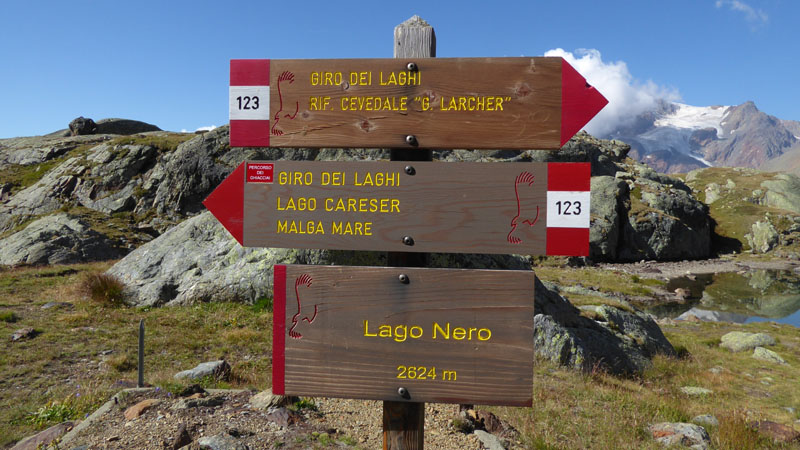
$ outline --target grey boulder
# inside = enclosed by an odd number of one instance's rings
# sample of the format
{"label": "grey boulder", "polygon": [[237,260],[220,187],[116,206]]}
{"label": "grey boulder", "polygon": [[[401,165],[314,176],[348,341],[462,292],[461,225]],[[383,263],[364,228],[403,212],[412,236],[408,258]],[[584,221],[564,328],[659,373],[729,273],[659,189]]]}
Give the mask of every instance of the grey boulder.
{"label": "grey boulder", "polygon": [[65,264],[119,258],[124,252],[117,248],[112,241],[105,236],[90,229],[87,223],[75,217],[62,213],[41,218],[31,223],[22,230],[0,241],[0,264],[9,265],[28,264],[32,265],[53,264]]}

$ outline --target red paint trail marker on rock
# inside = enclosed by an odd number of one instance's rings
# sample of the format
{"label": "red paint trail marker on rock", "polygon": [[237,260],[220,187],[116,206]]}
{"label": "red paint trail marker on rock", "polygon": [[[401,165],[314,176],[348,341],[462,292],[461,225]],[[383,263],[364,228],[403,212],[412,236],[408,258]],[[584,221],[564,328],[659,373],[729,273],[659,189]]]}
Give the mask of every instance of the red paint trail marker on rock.
{"label": "red paint trail marker on rock", "polygon": [[445,149],[458,148],[481,149],[559,149],[609,102],[561,57],[536,57],[532,58],[427,58],[292,60],[230,60],[230,99],[231,147],[364,147]]}

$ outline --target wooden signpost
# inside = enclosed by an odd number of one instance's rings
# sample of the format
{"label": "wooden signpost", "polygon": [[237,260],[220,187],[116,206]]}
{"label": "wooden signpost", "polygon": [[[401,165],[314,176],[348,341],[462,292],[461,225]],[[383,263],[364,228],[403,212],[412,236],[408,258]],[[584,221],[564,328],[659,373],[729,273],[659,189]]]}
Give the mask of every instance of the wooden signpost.
{"label": "wooden signpost", "polygon": [[607,100],[561,57],[478,58],[410,58],[387,59],[293,60],[231,60],[229,104],[232,146],[289,147],[351,147],[511,149],[558,149],[607,104]]}
{"label": "wooden signpost", "polygon": [[530,271],[512,271],[288,265],[274,267],[274,285],[273,392],[278,394],[387,400],[402,402],[436,402],[531,406],[533,362],[534,273]]}
{"label": "wooden signpost", "polygon": [[270,247],[369,250],[401,252],[441,252],[589,256],[590,163],[457,163],[415,162],[245,161],[203,203],[243,246]]}
{"label": "wooden signpost", "polygon": [[289,60],[232,60],[230,64],[230,144],[236,147],[391,147],[392,162],[244,161],[203,203],[242,245],[253,246],[388,251],[389,268],[288,265],[274,267],[273,392],[283,394],[384,400],[384,449],[422,449],[425,401],[530,406],[532,398],[534,272],[413,268],[400,266],[425,266],[425,252],[544,254],[585,256],[589,253],[590,163],[431,163],[431,149],[559,149],[607,104],[607,100],[562,58],[436,58],[434,29],[416,16],[395,29],[395,59]]}

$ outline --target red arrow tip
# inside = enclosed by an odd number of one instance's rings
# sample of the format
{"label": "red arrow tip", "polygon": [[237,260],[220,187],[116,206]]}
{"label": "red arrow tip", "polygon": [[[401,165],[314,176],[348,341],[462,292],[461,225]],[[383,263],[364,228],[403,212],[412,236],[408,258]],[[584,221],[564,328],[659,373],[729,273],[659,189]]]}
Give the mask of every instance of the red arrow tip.
{"label": "red arrow tip", "polygon": [[243,245],[243,203],[245,168],[245,163],[243,162],[227,177],[220,184],[202,203],[231,234],[239,243]]}
{"label": "red arrow tip", "polygon": [[608,100],[598,91],[587,83],[586,79],[562,58],[562,95],[561,140],[562,146],[579,131],[598,113],[608,104]]}

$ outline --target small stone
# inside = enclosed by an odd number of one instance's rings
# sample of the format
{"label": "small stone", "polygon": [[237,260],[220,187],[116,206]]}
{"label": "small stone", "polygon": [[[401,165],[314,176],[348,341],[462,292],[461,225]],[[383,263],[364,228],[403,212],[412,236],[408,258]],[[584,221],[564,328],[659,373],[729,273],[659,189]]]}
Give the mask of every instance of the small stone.
{"label": "small stone", "polygon": [[58,302],[52,301],[45,304],[40,308],[44,310],[54,308],[61,308],[70,309],[74,307],[75,306],[71,303],[67,302]]}
{"label": "small stone", "polygon": [[207,392],[198,384],[192,384],[186,388],[181,391],[178,395],[180,396],[178,397],[187,397],[198,393],[202,393],[203,394]]}
{"label": "small stone", "polygon": [[129,407],[124,413],[124,417],[129,421],[134,419],[140,416],[147,410],[154,406],[158,405],[161,401],[157,399],[148,399],[143,401],[142,401],[133,406]]}
{"label": "small stone", "polygon": [[720,347],[728,349],[733,352],[739,352],[754,349],[757,347],[769,345],[775,345],[776,341],[770,335],[763,333],[751,333],[734,331],[726,334],[721,337]]}
{"label": "small stone", "polygon": [[299,400],[297,397],[276,395],[271,392],[273,391],[269,388],[251,397],[250,404],[252,408],[265,410],[271,408],[278,408],[292,404]]}
{"label": "small stone", "polygon": [[476,430],[474,433],[480,440],[483,443],[484,447],[490,450],[506,450],[499,438],[492,434],[482,430]]}
{"label": "small stone", "polygon": [[755,359],[768,362],[777,364],[786,365],[786,361],[779,355],[775,352],[760,346],[755,348],[752,357]]}
{"label": "small stone", "polygon": [[709,371],[710,372],[716,375],[717,375],[723,372],[724,369],[721,367],[717,366],[717,367],[710,368]]}
{"label": "small stone", "polygon": [[178,430],[171,446],[172,450],[177,450],[185,446],[189,445],[192,441],[191,436],[188,431],[185,423],[182,423]]}
{"label": "small stone", "polygon": [[194,368],[180,372],[174,375],[175,379],[189,378],[190,379],[200,379],[209,376],[219,380],[226,380],[229,378],[231,369],[230,365],[224,360],[219,360],[217,361],[211,361],[200,364]]}
{"label": "small stone", "polygon": [[704,428],[698,425],[686,423],[668,423],[667,422],[650,425],[649,430],[656,441],[666,446],[680,445],[690,447],[694,449],[707,449],[710,442],[710,437]]}
{"label": "small stone", "polygon": [[680,388],[680,391],[686,395],[691,396],[701,396],[713,394],[713,390],[705,388],[692,386],[685,386]]}
{"label": "small stone", "polygon": [[58,424],[46,429],[17,443],[13,448],[15,450],[35,450],[39,448],[47,448],[49,444],[59,438],[73,428],[76,422],[69,421]]}
{"label": "small stone", "polygon": [[771,421],[758,421],[750,424],[752,428],[756,429],[759,433],[772,439],[776,442],[780,442],[787,443],[800,441],[800,432],[796,431],[791,427]]}
{"label": "small stone", "polygon": [[711,426],[715,427],[719,426],[719,422],[717,418],[713,415],[709,414],[705,414],[696,416],[692,419],[693,423],[704,426]]}
{"label": "small stone", "polygon": [[225,433],[221,433],[210,437],[203,437],[198,440],[198,444],[201,449],[218,450],[248,450],[247,446],[240,442],[235,438]]}
{"label": "small stone", "polygon": [[24,339],[31,339],[35,337],[35,336],[39,334],[37,331],[29,327],[19,329],[14,332],[11,337],[11,341],[18,341]]}
{"label": "small stone", "polygon": [[216,407],[222,405],[224,402],[224,396],[220,395],[203,398],[205,397],[190,398],[182,398],[175,402],[169,409],[176,411],[192,408],[205,407]]}

